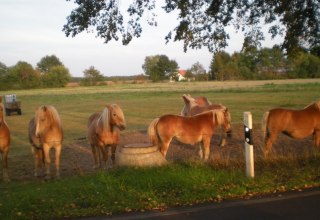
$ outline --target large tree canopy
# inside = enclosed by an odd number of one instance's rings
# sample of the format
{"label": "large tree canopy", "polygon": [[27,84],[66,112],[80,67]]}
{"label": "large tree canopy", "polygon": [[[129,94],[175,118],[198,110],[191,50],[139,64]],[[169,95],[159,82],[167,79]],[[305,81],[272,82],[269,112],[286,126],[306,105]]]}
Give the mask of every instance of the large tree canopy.
{"label": "large tree canopy", "polygon": [[174,74],[177,70],[178,69],[178,65],[176,61],[175,60],[171,60],[165,55],[157,55],[153,56],[147,56],[144,63],[142,67],[146,75],[150,77],[151,80],[155,82],[163,80],[169,77]]}
{"label": "large tree canopy", "polygon": [[[226,29],[229,26],[233,26],[238,30],[243,31],[245,36],[244,46],[258,46],[264,38],[262,27],[268,24],[270,36],[284,35],[284,40],[282,46],[287,52],[291,52],[300,47],[311,49],[320,45],[320,4],[319,0],[283,0],[279,1],[269,0],[166,0],[162,8],[168,13],[174,11],[178,11],[178,19],[179,23],[177,27],[166,35],[165,40],[183,41],[185,51],[189,48],[198,48],[206,47],[212,52],[226,47],[229,36]],[[103,38],[107,44],[111,39],[118,40],[122,37],[122,43],[127,46],[134,37],[140,37],[142,31],[141,18],[146,17],[149,25],[157,25],[155,12],[156,5],[155,0],[133,0],[125,12],[120,9],[118,0],[73,0],[79,6],[74,9],[67,18],[67,24],[63,26],[63,30],[67,36],[74,36],[85,30],[90,31],[95,28],[97,36]]]}

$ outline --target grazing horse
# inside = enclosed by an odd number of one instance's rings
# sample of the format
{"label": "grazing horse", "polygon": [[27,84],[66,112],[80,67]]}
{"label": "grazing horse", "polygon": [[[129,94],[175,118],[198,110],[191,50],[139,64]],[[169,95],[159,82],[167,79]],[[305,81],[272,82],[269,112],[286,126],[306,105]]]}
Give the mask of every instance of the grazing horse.
{"label": "grazing horse", "polygon": [[[214,110],[221,110],[225,111],[226,114],[229,121],[231,121],[231,116],[229,111],[228,108],[220,104],[212,104],[204,97],[200,97],[200,100],[207,100],[206,102],[202,102],[202,103],[193,98],[189,95],[183,95],[182,97],[184,101],[185,105],[181,113],[182,116],[193,116],[207,111]],[[221,138],[219,146],[222,147],[226,144],[226,138],[227,134],[230,138],[231,134],[231,129],[227,131],[225,128]]]}
{"label": "grazing horse", "polygon": [[111,158],[114,166],[115,158],[115,154],[116,148],[119,142],[120,134],[120,130],[125,130],[126,124],[123,112],[120,107],[116,104],[112,104],[110,105],[106,105],[102,113],[95,113],[90,116],[88,120],[87,127],[88,128],[87,133],[87,137],[88,141],[91,146],[95,164],[94,168],[102,167],[102,163],[100,154],[102,154],[103,160],[103,166],[105,166],[108,159],[108,147],[112,147],[111,148],[112,153]]}
{"label": "grazing horse", "polygon": [[5,108],[4,107],[2,103],[2,99],[0,96],[0,152],[2,155],[2,161],[3,179],[5,182],[9,181],[8,170],[8,157],[10,142],[10,132],[5,120],[4,115]]}
{"label": "grazing horse", "polygon": [[199,154],[201,159],[208,160],[210,152],[210,144],[214,131],[217,126],[222,125],[226,130],[230,130],[230,122],[227,117],[226,112],[222,110],[214,110],[212,111],[208,111],[204,113],[196,115],[191,117],[187,117],[175,115],[165,115],[160,117],[153,120],[149,126],[148,131],[149,136],[152,141],[154,145],[158,145],[160,150],[164,157],[166,156],[169,145],[173,138],[175,138],[182,143],[189,144],[193,145],[200,142],[200,149]]}
{"label": "grazing horse", "polygon": [[278,108],[273,109],[265,113],[262,120],[262,128],[264,139],[265,146],[264,147],[264,154],[266,157],[272,148],[272,144],[276,139],[279,133],[283,133],[290,137],[294,138],[299,139],[305,138],[313,134],[314,146],[320,148],[320,100],[307,106],[301,110],[293,110]]}
{"label": "grazing horse", "polygon": [[28,128],[29,141],[32,147],[32,151],[34,156],[35,162],[35,176],[38,176],[38,169],[42,167],[43,164],[45,164],[46,172],[46,178],[49,179],[50,177],[50,149],[53,148],[55,149],[55,175],[58,179],[60,177],[60,173],[59,169],[60,165],[60,157],[62,145],[63,137],[63,132],[59,115],[55,107],[49,105],[45,105],[36,109],[35,116],[30,120]]}

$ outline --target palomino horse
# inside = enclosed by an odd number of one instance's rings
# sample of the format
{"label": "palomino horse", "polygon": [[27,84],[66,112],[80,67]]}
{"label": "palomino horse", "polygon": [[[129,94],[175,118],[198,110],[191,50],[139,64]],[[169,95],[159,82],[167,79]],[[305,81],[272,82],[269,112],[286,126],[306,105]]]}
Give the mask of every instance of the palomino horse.
{"label": "palomino horse", "polygon": [[[182,97],[184,101],[185,105],[181,113],[182,116],[193,116],[207,111],[214,110],[222,110],[224,111],[229,122],[231,121],[231,116],[229,111],[228,108],[220,104],[211,104],[205,97],[201,97],[193,98],[189,95],[183,95]],[[221,138],[219,146],[222,147],[226,144],[226,138],[227,134],[230,138],[231,134],[231,129],[227,131],[225,128]]]}
{"label": "palomino horse", "polygon": [[9,181],[8,172],[8,157],[10,142],[10,132],[5,120],[4,115],[4,105],[3,107],[1,96],[0,98],[0,153],[2,154],[2,158],[3,180],[5,181]]}
{"label": "palomino horse", "polygon": [[189,144],[193,145],[200,142],[200,149],[199,154],[201,159],[207,160],[209,156],[210,152],[210,147],[211,137],[213,136],[215,128],[221,124],[226,130],[230,130],[230,122],[227,117],[226,112],[222,110],[214,110],[212,111],[208,111],[204,113],[196,115],[191,117],[187,117],[175,115],[165,115],[152,121],[148,129],[148,134],[154,145],[158,145],[160,150],[164,157],[166,156],[169,145],[173,138],[175,138],[182,143]]}
{"label": "palomino horse", "polygon": [[108,147],[112,147],[111,148],[112,153],[111,158],[114,165],[116,148],[119,142],[120,130],[124,130],[126,126],[125,120],[123,112],[120,107],[116,104],[112,104],[110,105],[106,105],[102,113],[95,113],[90,116],[88,120],[87,127],[88,128],[87,133],[87,137],[88,141],[92,148],[93,157],[94,157],[95,168],[102,167],[101,158],[100,154],[102,154],[103,160],[103,166],[105,166],[108,159]]}
{"label": "palomino horse", "polygon": [[320,100],[307,106],[301,110],[292,110],[277,108],[271,110],[265,113],[262,120],[262,129],[264,136],[264,141],[265,145],[264,150],[264,154],[266,157],[272,148],[272,144],[276,139],[279,133],[283,133],[293,138],[300,139],[313,135],[314,146],[320,148]]}
{"label": "palomino horse", "polygon": [[58,179],[60,177],[60,173],[59,169],[60,165],[60,157],[62,145],[63,136],[63,132],[59,115],[55,107],[49,105],[45,106],[38,107],[34,117],[30,120],[28,128],[29,140],[32,147],[32,151],[34,156],[35,162],[35,176],[38,176],[38,170],[44,163],[46,168],[46,178],[50,178],[50,149],[53,148],[55,149],[55,174]]}

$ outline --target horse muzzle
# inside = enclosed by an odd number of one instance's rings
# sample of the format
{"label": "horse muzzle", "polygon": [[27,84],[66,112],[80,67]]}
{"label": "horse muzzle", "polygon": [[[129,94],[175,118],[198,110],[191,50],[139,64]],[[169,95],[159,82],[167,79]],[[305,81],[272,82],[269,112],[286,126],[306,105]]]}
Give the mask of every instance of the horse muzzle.
{"label": "horse muzzle", "polygon": [[121,131],[126,129],[126,125],[119,125],[119,128]]}
{"label": "horse muzzle", "polygon": [[232,136],[232,130],[229,130],[225,133],[227,133],[227,137],[231,138]]}

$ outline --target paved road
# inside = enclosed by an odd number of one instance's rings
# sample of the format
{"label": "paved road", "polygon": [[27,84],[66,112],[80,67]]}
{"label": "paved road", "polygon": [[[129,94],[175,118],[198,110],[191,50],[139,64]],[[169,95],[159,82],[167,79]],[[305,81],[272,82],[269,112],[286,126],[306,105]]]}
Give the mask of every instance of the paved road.
{"label": "paved road", "polygon": [[231,201],[223,202],[219,204],[213,204],[193,207],[168,210],[164,212],[159,212],[131,214],[109,217],[87,218],[98,220],[98,219],[113,220],[144,219],[161,220],[209,220],[219,219],[224,220],[236,219],[245,220],[255,219],[253,220],[272,219],[291,220],[298,219],[307,220],[312,219],[316,220],[320,219],[320,188],[309,191],[290,193],[275,196],[256,199]]}

